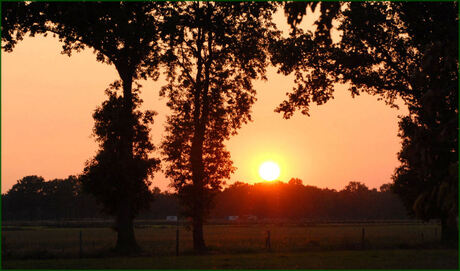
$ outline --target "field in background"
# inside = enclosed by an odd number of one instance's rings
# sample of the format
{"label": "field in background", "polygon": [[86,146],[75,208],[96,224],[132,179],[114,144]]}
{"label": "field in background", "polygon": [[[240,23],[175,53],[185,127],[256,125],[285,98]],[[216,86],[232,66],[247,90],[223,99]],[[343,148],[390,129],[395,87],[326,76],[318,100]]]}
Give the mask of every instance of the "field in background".
{"label": "field in background", "polygon": [[[374,249],[427,247],[440,241],[441,229],[439,224],[403,223],[389,223],[343,224],[333,224],[287,225],[264,224],[226,225],[207,225],[204,229],[206,243],[213,253],[257,253],[270,251],[275,252],[294,252],[324,250],[339,250]],[[116,233],[108,227],[66,227],[10,225],[2,227],[2,248],[3,260],[16,259],[71,258],[86,257],[102,256],[114,246],[116,239]],[[179,229],[179,251],[181,255],[192,253],[192,233],[183,226],[178,226],[166,225],[138,225],[135,231],[138,242],[146,255],[172,256],[176,254],[176,230]],[[270,250],[267,246],[268,230],[270,234]],[[81,251],[80,248],[80,232],[81,234]]]}

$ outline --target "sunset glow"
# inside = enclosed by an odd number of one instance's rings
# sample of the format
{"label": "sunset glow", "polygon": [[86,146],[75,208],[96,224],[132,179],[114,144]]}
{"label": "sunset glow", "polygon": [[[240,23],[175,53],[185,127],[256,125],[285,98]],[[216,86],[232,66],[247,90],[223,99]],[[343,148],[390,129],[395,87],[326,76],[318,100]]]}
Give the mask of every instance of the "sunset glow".
{"label": "sunset glow", "polygon": [[[254,183],[261,179],[259,168],[265,161],[275,161],[280,169],[278,180],[286,182],[295,177],[313,186],[341,189],[351,180],[359,180],[374,188],[391,181],[391,176],[399,162],[396,155],[400,148],[400,140],[397,136],[398,130],[398,115],[407,114],[407,108],[399,102],[400,110],[389,107],[375,97],[365,94],[352,98],[347,90],[348,85],[337,85],[333,100],[321,106],[312,105],[309,118],[299,113],[287,120],[273,110],[286,98],[285,93],[293,88],[294,77],[278,74],[275,68],[267,67],[267,81],[259,80],[253,83],[258,92],[257,100],[252,109],[252,122],[242,126],[238,133],[225,143],[236,168],[228,184],[238,181]],[[2,192],[6,193],[20,178],[29,175],[39,175],[48,180],[80,174],[86,160],[94,155],[97,144],[91,136],[93,124],[92,112],[105,100],[104,89],[119,76],[114,67],[96,61],[92,50],[85,50],[70,57],[60,54],[62,45],[57,38],[39,36],[25,38],[12,53],[2,53],[2,170]],[[158,81],[141,80],[143,105],[142,110],[154,110],[158,112],[152,130],[152,141],[157,147],[161,143],[164,123],[170,112],[165,100],[160,99],[158,93],[166,81],[161,75]],[[158,171],[151,184],[164,190],[169,190],[170,179]],[[278,25],[286,24],[283,12],[278,15]]]}
{"label": "sunset glow", "polygon": [[262,178],[267,181],[272,181],[278,178],[280,174],[280,170],[279,166],[275,162],[269,161],[264,163],[259,167],[259,173]]}

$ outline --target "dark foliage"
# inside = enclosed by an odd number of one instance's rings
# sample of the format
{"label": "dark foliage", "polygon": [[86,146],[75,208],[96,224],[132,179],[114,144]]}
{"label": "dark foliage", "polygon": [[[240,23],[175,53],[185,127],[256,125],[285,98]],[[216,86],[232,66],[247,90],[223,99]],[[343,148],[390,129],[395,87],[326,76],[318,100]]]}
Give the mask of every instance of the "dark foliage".
{"label": "dark foliage", "polygon": [[18,181],[6,194],[2,195],[2,219],[6,221],[15,220],[55,220],[76,219],[105,217],[101,214],[100,209],[92,195],[82,193],[80,181],[76,177],[70,176],[66,179],[58,179],[46,181],[41,177],[35,176],[26,176]]}
{"label": "dark foliage", "polygon": [[[405,209],[399,198],[388,189],[388,184],[382,186],[380,191],[368,189],[364,184],[357,182],[351,182],[341,191],[320,188],[302,184],[301,179],[292,179],[287,183],[280,182],[249,184],[238,182],[231,185],[216,195],[214,207],[209,216],[216,219],[224,219],[228,216],[240,216],[240,218],[255,216],[259,219],[288,219],[296,221],[303,220],[317,221],[406,219]],[[76,178],[71,176],[64,180],[44,181],[42,177],[28,176],[20,180],[15,186],[2,196],[2,220],[7,221],[65,220],[92,219],[106,219],[110,218],[102,211],[102,206],[98,205],[93,196],[82,191],[80,181]],[[161,192],[156,187],[153,191],[154,201],[150,203],[150,208],[144,210],[139,213],[139,219],[160,219],[164,220],[166,216],[177,215],[179,210],[179,205],[177,194]]]}
{"label": "dark foliage", "polygon": [[359,220],[382,219],[402,219],[406,218],[404,207],[398,197],[390,191],[378,191],[374,189],[370,190],[364,184],[357,182],[351,182],[341,191],[320,188],[302,184],[300,179],[293,179],[288,183],[278,182],[249,184],[238,182],[231,185],[216,197],[216,205],[212,212],[212,216],[220,218],[237,215],[242,218],[251,216],[255,216],[260,219],[274,219],[309,220],[314,221],[323,220],[327,221],[334,220]]}
{"label": "dark foliage", "polygon": [[[151,183],[148,179],[153,177],[153,173],[158,170],[159,160],[148,156],[155,149],[149,138],[150,126],[153,122],[153,118],[156,113],[152,111],[142,112],[138,110],[132,110],[133,115],[128,119],[124,119],[123,109],[124,103],[123,98],[115,92],[121,88],[121,84],[117,80],[106,92],[108,99],[92,114],[95,120],[94,135],[99,143],[99,150],[95,157],[88,162],[80,179],[85,190],[95,196],[102,204],[106,212],[112,215],[117,215],[122,206],[121,198],[125,198],[131,209],[130,213],[133,219],[142,209],[148,208],[150,203],[153,199],[153,193],[149,188]],[[123,142],[119,139],[128,131],[133,132],[132,157],[125,157],[121,151]],[[137,87],[133,92],[134,109],[138,107],[142,101],[138,98]],[[131,180],[126,183],[126,179]]]}
{"label": "dark foliage", "polygon": [[[133,221],[142,209],[148,208],[153,198],[153,194],[149,187],[151,183],[148,179],[153,177],[153,173],[158,170],[159,160],[149,156],[154,149],[154,145],[150,141],[149,135],[150,131],[149,125],[153,124],[153,117],[156,113],[152,111],[141,112],[137,109],[142,101],[138,96],[138,88],[133,89],[131,95],[132,108],[128,110],[132,114],[126,114],[126,105],[124,97],[120,96],[115,92],[121,88],[121,83],[117,80],[106,92],[109,98],[92,114],[95,120],[94,135],[99,143],[99,150],[95,157],[86,163],[81,179],[84,190],[94,195],[103,205],[104,211],[116,217],[116,229],[119,234],[117,249],[122,252],[130,253],[138,249],[134,234]],[[126,150],[126,138],[130,138],[130,143],[128,156]]]}
{"label": "dark foliage", "polygon": [[[394,2],[370,2],[330,3],[320,3],[321,17],[316,21],[317,29],[315,33],[305,32],[295,27],[306,13],[308,6],[315,7],[310,3],[286,4],[286,10],[293,30],[289,38],[279,40],[272,45],[272,62],[279,67],[279,71],[285,74],[294,73],[296,77],[296,87],[276,110],[288,118],[298,109],[307,114],[311,103],[322,104],[333,98],[334,83],[347,83],[352,96],[365,92],[377,96],[393,107],[397,97],[401,98],[409,108],[409,115],[401,118],[399,135],[403,140],[403,147],[399,155],[401,166],[395,170],[393,191],[400,195],[410,213],[424,219],[436,218],[443,220],[443,239],[457,240],[458,230],[456,223],[458,215],[458,2],[418,3]],[[340,38],[336,43],[332,42],[331,33],[333,20],[337,22]]]}

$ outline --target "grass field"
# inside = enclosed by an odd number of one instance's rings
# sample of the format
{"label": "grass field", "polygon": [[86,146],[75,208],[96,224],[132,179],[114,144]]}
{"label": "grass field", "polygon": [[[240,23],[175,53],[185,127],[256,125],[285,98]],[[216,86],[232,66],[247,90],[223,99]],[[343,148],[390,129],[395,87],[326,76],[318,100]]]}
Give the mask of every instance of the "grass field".
{"label": "grass field", "polygon": [[[206,244],[214,252],[221,253],[257,253],[269,251],[266,246],[267,231],[270,231],[271,252],[292,252],[345,249],[351,250],[364,248],[369,249],[377,249],[425,247],[439,241],[441,232],[439,224],[326,224],[311,226],[285,225],[209,225],[204,228]],[[8,227],[2,230],[2,253],[6,259],[74,258],[79,256],[79,237],[82,232],[82,246],[83,256],[93,257],[103,254],[115,245],[116,233],[109,228],[70,228],[34,227]],[[176,226],[164,225],[151,225],[141,228],[137,228],[135,232],[139,244],[147,255],[175,255],[175,246]],[[179,244],[180,254],[186,254],[192,252],[192,236],[191,231],[179,226],[180,233]],[[364,243],[362,238],[364,228]]]}
{"label": "grass field", "polygon": [[406,249],[405,250],[323,251],[280,253],[225,254],[197,256],[165,256],[118,258],[103,258],[28,260],[15,260],[3,262],[3,269],[128,269],[257,269],[386,269],[458,269],[458,250],[422,250]]}

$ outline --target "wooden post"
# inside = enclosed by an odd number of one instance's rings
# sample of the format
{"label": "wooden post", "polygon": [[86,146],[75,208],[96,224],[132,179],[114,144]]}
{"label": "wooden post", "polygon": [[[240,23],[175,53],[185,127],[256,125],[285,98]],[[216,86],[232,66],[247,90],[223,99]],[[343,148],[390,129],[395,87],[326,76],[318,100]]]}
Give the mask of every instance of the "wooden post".
{"label": "wooden post", "polygon": [[2,254],[6,254],[6,237],[4,236],[2,236],[1,245]]}
{"label": "wooden post", "polygon": [[271,243],[270,236],[271,238],[270,234],[270,230],[267,231],[266,247],[268,250],[269,251],[271,251]]}
{"label": "wooden post", "polygon": [[176,231],[176,256],[179,256],[179,220],[177,216]]}
{"label": "wooden post", "polygon": [[80,229],[79,236],[79,258],[82,258],[83,251],[82,250],[82,232]]}
{"label": "wooden post", "polygon": [[363,250],[365,247],[365,228],[362,228],[362,233],[361,244]]}
{"label": "wooden post", "polygon": [[176,256],[179,256],[179,229],[176,229]]}

